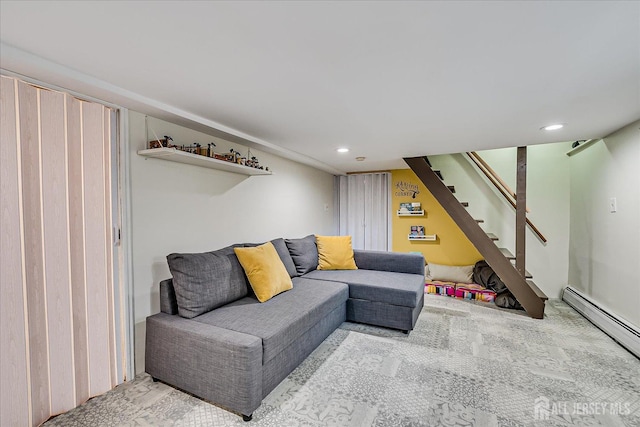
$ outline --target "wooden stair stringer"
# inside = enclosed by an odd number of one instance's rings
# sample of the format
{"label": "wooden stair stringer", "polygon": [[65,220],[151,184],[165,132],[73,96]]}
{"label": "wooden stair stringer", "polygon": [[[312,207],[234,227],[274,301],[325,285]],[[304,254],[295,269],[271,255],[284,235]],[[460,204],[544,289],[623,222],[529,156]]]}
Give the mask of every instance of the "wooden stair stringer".
{"label": "wooden stair stringer", "polygon": [[405,161],[468,238],[523,307],[529,316],[539,319],[543,318],[545,302],[520,274],[474,219],[433,171],[429,165],[426,157],[415,157],[411,158],[404,158]]}

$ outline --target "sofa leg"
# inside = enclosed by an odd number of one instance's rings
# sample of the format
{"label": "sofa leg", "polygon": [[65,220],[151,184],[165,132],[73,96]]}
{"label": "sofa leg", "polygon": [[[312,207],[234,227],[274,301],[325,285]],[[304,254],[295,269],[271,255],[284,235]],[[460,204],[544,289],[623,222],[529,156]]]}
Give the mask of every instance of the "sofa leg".
{"label": "sofa leg", "polygon": [[242,414],[243,421],[248,422],[252,420],[252,414],[246,415]]}
{"label": "sofa leg", "polygon": [[410,330],[403,330],[403,333],[407,335],[410,333]]}
{"label": "sofa leg", "polygon": [[152,381],[154,382],[158,382],[160,380],[155,377],[152,377]]}

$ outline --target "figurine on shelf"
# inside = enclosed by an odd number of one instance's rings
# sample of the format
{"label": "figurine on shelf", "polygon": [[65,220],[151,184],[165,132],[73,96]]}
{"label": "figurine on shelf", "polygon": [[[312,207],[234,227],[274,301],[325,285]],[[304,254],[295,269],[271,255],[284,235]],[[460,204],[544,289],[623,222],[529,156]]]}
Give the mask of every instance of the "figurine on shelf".
{"label": "figurine on shelf", "polygon": [[208,157],[209,148],[207,147],[203,147],[201,144],[197,143],[196,144],[196,154]]}
{"label": "figurine on shelf", "polygon": [[217,146],[216,145],[214,142],[212,142],[207,145],[207,157],[214,157],[214,153],[215,155],[213,148]]}
{"label": "figurine on shelf", "polygon": [[230,161],[237,164],[239,163],[239,159],[241,158],[241,154],[237,151],[233,149],[230,149],[230,156],[229,161]]}
{"label": "figurine on shelf", "polygon": [[[172,144],[168,142],[173,140],[173,138],[169,136],[165,135],[164,134],[164,139],[159,139],[151,141],[149,141],[148,146],[149,144],[149,148],[176,148],[178,147]],[[155,135],[156,137],[157,139],[157,135]]]}
{"label": "figurine on shelf", "polygon": [[162,140],[152,140],[154,141],[149,141],[149,145],[148,143],[150,149],[161,148],[163,147]]}
{"label": "figurine on shelf", "polygon": [[193,144],[188,146],[182,145],[184,146],[177,147],[178,149],[187,153],[194,154],[199,154],[200,144],[196,143]]}

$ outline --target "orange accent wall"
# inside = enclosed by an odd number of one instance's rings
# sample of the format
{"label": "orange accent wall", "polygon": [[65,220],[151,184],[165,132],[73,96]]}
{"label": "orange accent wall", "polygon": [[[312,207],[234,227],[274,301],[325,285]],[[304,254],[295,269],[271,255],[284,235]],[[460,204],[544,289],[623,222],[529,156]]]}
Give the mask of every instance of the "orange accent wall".
{"label": "orange accent wall", "polygon": [[[424,185],[410,169],[391,170],[392,180],[391,190],[392,246],[393,251],[402,252],[422,252],[427,262],[449,265],[470,265],[482,259],[481,255]],[[402,202],[420,202],[425,212],[425,217],[400,217],[396,214]],[[411,225],[422,225],[425,229],[425,234],[437,234],[437,241],[408,241]],[[418,192],[412,199],[413,192],[402,191],[400,184],[402,182],[412,187],[416,184]]]}

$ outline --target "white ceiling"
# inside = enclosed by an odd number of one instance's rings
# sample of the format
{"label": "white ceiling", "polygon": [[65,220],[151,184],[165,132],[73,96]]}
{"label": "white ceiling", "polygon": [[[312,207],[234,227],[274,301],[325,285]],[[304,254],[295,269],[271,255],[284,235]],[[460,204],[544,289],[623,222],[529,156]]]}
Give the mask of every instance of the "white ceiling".
{"label": "white ceiling", "polygon": [[[147,113],[214,126],[275,151],[284,149],[286,154],[330,170],[353,171],[405,167],[401,157],[436,154],[602,137],[640,117],[640,2],[589,1],[513,2],[198,2],[145,1],[137,2],[0,2],[1,68],[34,77]],[[554,132],[540,132],[539,127],[555,122],[567,123],[564,129]],[[343,145],[352,149],[345,155],[334,151]],[[355,156],[366,156],[365,162],[355,162]]]}

